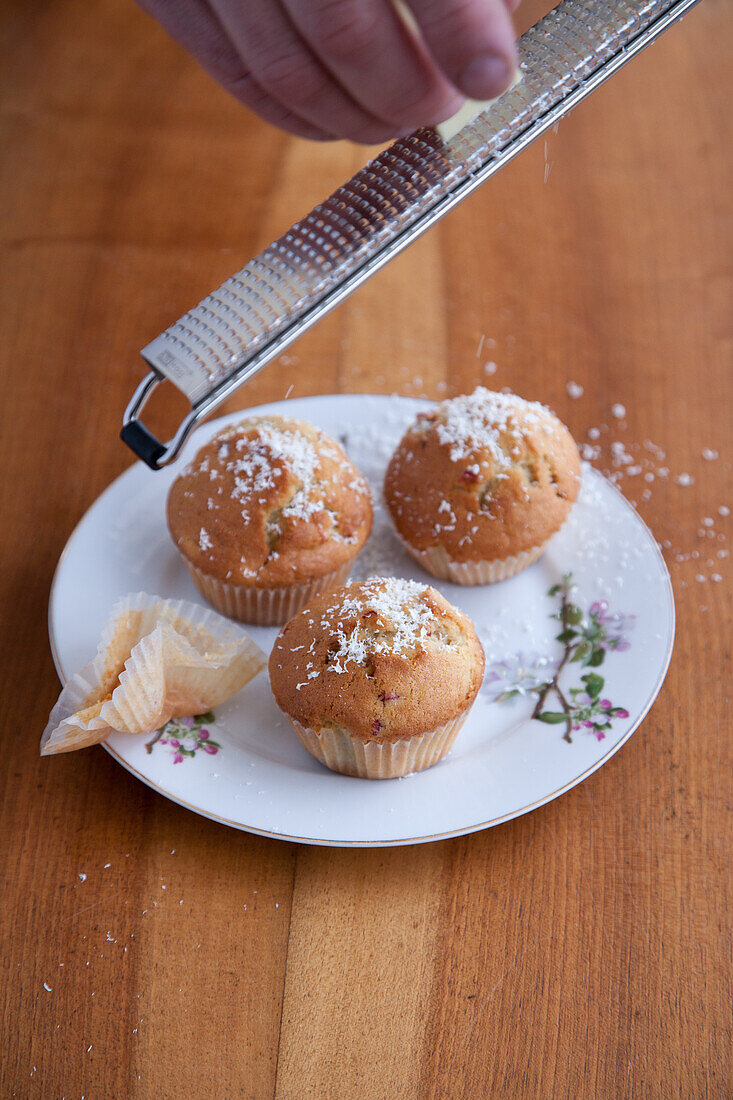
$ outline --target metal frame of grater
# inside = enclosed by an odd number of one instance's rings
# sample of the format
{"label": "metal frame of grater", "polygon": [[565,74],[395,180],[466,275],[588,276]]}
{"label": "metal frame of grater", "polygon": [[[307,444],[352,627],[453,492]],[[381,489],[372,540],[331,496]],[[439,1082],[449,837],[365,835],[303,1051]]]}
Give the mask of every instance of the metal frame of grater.
{"label": "metal frame of grater", "polygon": [[[238,388],[418,236],[552,125],[699,1],[695,0],[564,0],[518,40],[522,80],[447,142],[432,129],[421,129],[391,145],[326,200],[141,351],[152,370],[140,384],[124,414],[121,438],[154,470],[176,458],[190,431]],[[190,399],[192,408],[168,443],[160,442],[137,417],[154,388],[168,378]]]}

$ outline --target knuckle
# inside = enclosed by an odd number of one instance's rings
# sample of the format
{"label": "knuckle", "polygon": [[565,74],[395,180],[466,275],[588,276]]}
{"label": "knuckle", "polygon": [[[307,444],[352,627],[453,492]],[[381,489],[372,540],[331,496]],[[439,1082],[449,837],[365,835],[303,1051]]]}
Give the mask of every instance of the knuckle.
{"label": "knuckle", "polygon": [[256,75],[261,84],[273,94],[286,100],[297,100],[301,102],[316,97],[324,87],[324,80],[310,60],[300,55],[291,54],[273,54],[263,58],[257,69]]}
{"label": "knuckle", "polygon": [[441,37],[446,36],[451,38],[459,36],[464,28],[472,28],[476,22],[476,7],[475,0],[454,0],[453,4],[433,3],[427,8],[422,26],[427,33]]}
{"label": "knuckle", "polygon": [[359,2],[345,2],[345,0],[325,0],[314,7],[311,16],[311,31],[318,48],[331,58],[337,59],[353,57],[363,50],[365,42],[373,40],[377,27],[377,22],[372,12]]}

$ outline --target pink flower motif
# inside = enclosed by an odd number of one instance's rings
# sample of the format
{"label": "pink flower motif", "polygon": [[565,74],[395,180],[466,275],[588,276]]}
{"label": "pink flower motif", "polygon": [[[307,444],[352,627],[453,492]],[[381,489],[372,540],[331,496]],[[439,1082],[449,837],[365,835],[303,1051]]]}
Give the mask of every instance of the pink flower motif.
{"label": "pink flower motif", "polygon": [[602,709],[607,710],[611,709],[612,705],[611,701],[607,699],[602,699],[600,705]]}
{"label": "pink flower motif", "polygon": [[168,739],[164,738],[161,738],[160,740],[160,744],[163,745],[169,744],[168,743]]}
{"label": "pink flower motif", "polygon": [[629,713],[626,709],[622,708],[618,708],[616,712],[616,717],[622,718],[624,719],[629,717]]}
{"label": "pink flower motif", "polygon": [[176,753],[173,759],[173,764],[177,764],[182,762],[184,758],[183,757],[180,753]]}
{"label": "pink flower motif", "polygon": [[605,737],[606,736],[604,731],[600,730],[595,730],[595,734],[598,742],[602,741]]}
{"label": "pink flower motif", "polygon": [[209,744],[204,744],[202,747],[205,752],[211,755],[217,755],[218,749],[215,745]]}
{"label": "pink flower motif", "polygon": [[178,740],[174,739],[169,739],[169,743],[173,748],[177,749],[180,747],[180,743]]}
{"label": "pink flower motif", "polygon": [[624,652],[631,648],[631,643],[627,640],[623,638],[616,642],[615,648],[617,652]]}
{"label": "pink flower motif", "polygon": [[194,719],[189,716],[185,716],[177,719],[178,724],[187,728],[192,728],[194,724]]}
{"label": "pink flower motif", "polygon": [[588,720],[584,720],[582,724],[585,728],[592,728],[594,727],[594,723],[592,721]]}
{"label": "pink flower motif", "polygon": [[198,736],[200,740],[205,740],[209,738],[210,734],[208,729],[200,729],[198,732]]}

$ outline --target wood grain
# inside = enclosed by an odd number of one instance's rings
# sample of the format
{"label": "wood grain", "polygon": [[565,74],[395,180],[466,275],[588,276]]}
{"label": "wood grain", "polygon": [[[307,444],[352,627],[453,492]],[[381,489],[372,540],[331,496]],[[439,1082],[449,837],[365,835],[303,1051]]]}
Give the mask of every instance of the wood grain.
{"label": "wood grain", "polygon": [[[52,571],[68,534],[90,503],[131,458],[116,438],[122,408],[141,374],[137,349],[351,174],[367,154],[345,145],[314,146],[281,136],[229,101],[151,21],[126,2],[14,2],[4,8],[0,186],[3,198],[1,499],[3,858],[0,1096],[25,1098],[198,1097],[305,1098],[728,1097],[732,1092],[730,1011],[731,566],[731,520],[717,510],[731,505],[730,118],[723,76],[730,71],[730,10],[721,0],[708,0],[566,120],[385,270],[238,395],[232,408],[292,395],[353,390],[438,396],[486,381],[485,363],[498,364],[492,382],[551,403],[582,441],[591,426],[612,425],[600,440],[653,441],[665,450],[669,477],[623,482],[668,554],[678,605],[677,645],[665,688],[639,732],[609,764],[568,795],[526,817],[474,836],[407,849],[356,851],[307,848],[236,833],[188,813],[140,785],[100,750],[40,761],[36,742],[58,690],[47,642],[45,616]],[[625,428],[610,416],[616,401],[626,406]],[[540,12],[532,2],[520,14],[525,26]],[[584,387],[580,400],[568,396],[570,379]],[[715,517],[713,540],[702,517]]]}

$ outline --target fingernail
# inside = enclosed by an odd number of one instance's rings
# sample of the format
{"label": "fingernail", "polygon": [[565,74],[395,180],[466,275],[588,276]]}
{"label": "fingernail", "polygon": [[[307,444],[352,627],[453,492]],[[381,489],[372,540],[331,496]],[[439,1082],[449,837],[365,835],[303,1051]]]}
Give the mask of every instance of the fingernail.
{"label": "fingernail", "polygon": [[473,99],[482,100],[496,97],[508,87],[513,75],[513,68],[506,57],[493,54],[486,54],[471,61],[462,72],[459,83],[460,90]]}

